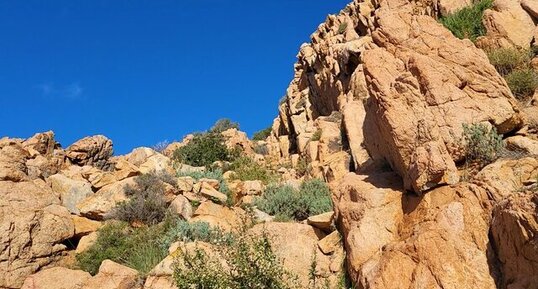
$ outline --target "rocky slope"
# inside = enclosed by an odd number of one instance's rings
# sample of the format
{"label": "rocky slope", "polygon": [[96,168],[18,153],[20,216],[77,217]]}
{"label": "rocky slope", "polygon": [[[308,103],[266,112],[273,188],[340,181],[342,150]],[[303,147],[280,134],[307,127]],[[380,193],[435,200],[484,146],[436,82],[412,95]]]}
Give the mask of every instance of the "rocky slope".
{"label": "rocky slope", "polygon": [[[338,14],[329,16],[312,36],[311,43],[301,45],[293,79],[282,102],[270,136],[264,141],[250,141],[243,132],[232,129],[222,132],[227,148],[237,148],[260,165],[271,166],[282,182],[296,186],[304,179],[321,178],[330,184],[334,211],[310,217],[303,222],[277,222],[262,211],[255,211],[258,224],[243,233],[256,236],[265,231],[269,232],[273,249],[285,268],[298,275],[301,289],[311,286],[311,274],[336,289],[346,271],[354,288],[538,288],[538,137],[538,97],[526,102],[516,100],[503,78],[490,63],[484,50],[501,47],[532,48],[536,43],[538,1],[496,0],[482,18],[487,33],[473,42],[456,38],[435,19],[441,15],[446,15],[471,4],[468,0],[444,1],[367,0],[354,1]],[[95,276],[72,267],[72,257],[95,243],[101,227],[117,204],[130,198],[126,191],[143,175],[152,172],[165,172],[174,176],[177,186],[162,182],[167,209],[188,222],[205,222],[226,232],[234,231],[247,214],[244,206],[264,194],[267,188],[261,180],[239,181],[225,178],[233,195],[224,194],[219,180],[176,175],[180,171],[204,170],[171,161],[172,152],[192,141],[193,135],[170,145],[160,153],[148,148],[138,148],[123,156],[113,156],[112,141],[103,136],[87,137],[64,149],[56,142],[51,131],[25,139],[0,138],[0,284],[0,288],[143,288],[147,289],[176,288],[172,275],[179,251],[193,249],[194,243],[178,240],[169,249],[169,254],[141,280],[137,271],[109,260],[102,262]],[[466,149],[463,139],[463,124],[483,123],[503,134],[508,154],[468,175],[464,166]],[[213,244],[201,242],[203,250],[219,255]],[[312,260],[318,263],[310,273]]]}

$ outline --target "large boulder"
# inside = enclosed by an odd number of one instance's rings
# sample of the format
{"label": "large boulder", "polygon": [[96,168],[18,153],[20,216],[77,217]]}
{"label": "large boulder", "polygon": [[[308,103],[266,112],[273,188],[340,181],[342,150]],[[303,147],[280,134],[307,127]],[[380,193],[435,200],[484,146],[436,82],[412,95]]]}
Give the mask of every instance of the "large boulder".
{"label": "large boulder", "polygon": [[60,200],[43,180],[35,180],[31,182],[20,182],[0,181],[0,231],[4,232],[0,236],[0,288],[20,288],[25,278],[40,268],[57,260],[66,247],[62,242],[74,236],[74,226],[68,210],[60,205]]}
{"label": "large boulder", "polygon": [[139,283],[138,277],[139,273],[133,269],[119,264],[109,260],[106,260],[101,263],[98,274],[97,274],[86,282],[80,289],[135,289],[140,288]]}
{"label": "large boulder", "polygon": [[214,227],[217,227],[225,231],[229,231],[238,230],[242,228],[245,215],[245,211],[237,207],[230,208],[222,205],[216,204],[210,201],[205,201],[196,209],[192,217],[188,222],[205,222]]}
{"label": "large boulder", "polygon": [[[325,255],[318,247],[318,242],[324,238],[325,234],[321,231],[306,224],[268,222],[270,223],[259,224],[250,229],[248,233],[258,237],[263,234],[266,234],[270,242],[273,251],[286,270],[298,277],[301,288],[309,288],[310,269],[314,269],[314,274],[316,277],[318,284],[329,284],[329,288],[336,288],[339,280],[338,277],[341,273],[344,255],[342,244],[337,242],[335,251]],[[315,259],[315,268],[311,268]]]}
{"label": "large boulder", "polygon": [[46,269],[30,276],[25,280],[21,289],[80,289],[83,284],[92,277],[89,273],[79,270],[75,270],[59,267],[55,267]]}
{"label": "large boulder", "polygon": [[51,155],[55,149],[59,147],[59,144],[55,140],[55,136],[53,131],[49,131],[42,133],[38,133],[31,137],[25,140],[22,144],[25,149],[38,153],[42,155]]}
{"label": "large boulder", "polygon": [[11,181],[19,181],[24,180],[28,178],[27,171],[26,160],[30,158],[28,151],[23,148],[20,141],[6,138],[0,140],[0,181],[6,180]]}
{"label": "large boulder", "polygon": [[90,183],[85,181],[77,180],[73,180],[67,177],[62,174],[56,174],[47,178],[47,182],[51,185],[52,190],[59,195],[63,205],[73,214],[79,214],[79,209],[78,211],[77,205],[82,201],[93,194],[92,187]]}
{"label": "large boulder", "polygon": [[[535,29],[535,24],[532,17],[522,6],[520,1],[512,0],[495,0],[493,3],[493,8],[484,11],[483,22],[487,32],[487,37],[501,37],[509,41],[510,44],[517,47],[526,49],[530,48],[531,43],[534,37]],[[531,6],[532,1],[526,1],[526,8],[532,11]]]}
{"label": "large boulder", "polygon": [[97,136],[86,137],[74,143],[66,149],[66,155],[74,164],[81,165],[92,165],[101,168],[108,166],[108,159],[113,155],[113,145],[111,140],[102,135],[95,135]]}
{"label": "large boulder", "polygon": [[452,288],[456,286],[463,288],[495,288],[495,278],[489,268],[489,253],[492,249],[488,240],[489,224],[489,214],[482,206],[483,201],[488,200],[485,191],[473,185],[463,184],[453,187],[446,186],[436,189],[421,197],[406,195],[402,192],[398,178],[387,174],[364,176],[349,175],[342,180],[336,202],[347,251],[347,263],[352,280],[361,288]]}
{"label": "large boulder", "polygon": [[81,215],[91,219],[101,220],[116,207],[117,204],[128,199],[125,193],[125,188],[128,186],[135,186],[136,182],[135,181],[136,177],[131,177],[115,183],[105,186],[89,197],[78,203],[77,208],[80,212]]}

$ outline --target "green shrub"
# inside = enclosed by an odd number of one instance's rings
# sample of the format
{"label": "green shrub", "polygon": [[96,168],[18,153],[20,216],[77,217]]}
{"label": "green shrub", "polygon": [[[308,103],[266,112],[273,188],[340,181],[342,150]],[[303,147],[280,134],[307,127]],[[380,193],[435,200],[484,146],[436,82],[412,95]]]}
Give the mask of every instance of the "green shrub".
{"label": "green shrub", "polygon": [[212,133],[220,133],[226,131],[226,130],[234,128],[239,130],[239,123],[231,121],[232,120],[225,118],[221,118],[223,119],[219,119],[210,129],[209,132]]}
{"label": "green shrub", "polygon": [[160,242],[160,236],[166,229],[164,224],[156,226],[140,228],[136,229],[123,222],[115,222],[104,225],[98,232],[98,237],[95,243],[87,250],[76,256],[78,267],[83,270],[88,272],[93,275],[97,273],[101,262],[107,259],[111,260],[137,270],[144,276],[168,255],[168,247],[164,248]]}
{"label": "green shrub", "polygon": [[168,255],[168,249],[173,242],[180,241],[202,241],[217,244],[228,244],[232,242],[232,236],[216,228],[211,228],[207,223],[201,222],[190,223],[175,217],[167,217],[163,222],[155,226],[136,228],[130,227],[127,223],[115,221],[109,222],[98,231],[98,237],[95,243],[87,250],[76,256],[78,265],[81,269],[90,273],[93,275],[97,273],[101,262],[108,259],[137,270],[144,276]]}
{"label": "green shrub", "polygon": [[497,134],[495,127],[490,129],[486,124],[474,124],[468,125],[464,124],[463,127],[464,133],[463,137],[465,142],[466,158],[468,162],[476,162],[482,165],[486,165],[492,162],[498,158],[500,152],[503,150],[504,146],[502,139],[502,135]]}
{"label": "green shrub", "polygon": [[515,97],[521,100],[525,99],[527,97],[532,95],[538,86],[538,73],[534,70],[530,68],[525,69],[515,70],[505,76],[508,85]]}
{"label": "green shrub", "polygon": [[208,167],[216,161],[230,161],[237,157],[237,152],[233,150],[228,149],[224,142],[224,139],[222,135],[218,133],[197,133],[187,145],[179,148],[174,152],[173,157],[175,161],[193,166],[204,166]]}
{"label": "green shrub", "polygon": [[506,75],[513,71],[514,69],[528,66],[529,63],[532,58],[532,53],[527,50],[520,50],[513,48],[499,48],[501,49],[490,50],[487,54],[491,64],[492,64],[501,75]]}
{"label": "green shrub", "polygon": [[134,186],[128,185],[125,189],[125,194],[129,199],[118,204],[108,217],[124,221],[131,223],[136,222],[141,222],[150,225],[154,225],[162,221],[165,217],[167,205],[164,198],[165,190],[164,182],[175,185],[175,181],[172,176],[164,173],[149,173],[141,176],[135,179],[136,184]]}
{"label": "green shrub", "polygon": [[319,141],[321,137],[322,132],[321,129],[319,129],[315,131],[310,140],[313,141]]}
{"label": "green shrub", "polygon": [[[268,237],[265,233],[260,239],[248,235],[236,236],[232,245],[215,247],[222,260],[210,256],[200,249],[196,249],[194,253],[182,252],[174,269],[174,278],[179,289],[220,289],[224,288],[231,289],[290,289],[295,287],[293,276],[283,268],[283,266],[272,250]],[[223,260],[226,265],[221,264]]]}
{"label": "green shrub", "polygon": [[482,23],[482,17],[485,10],[492,7],[493,0],[480,0],[471,6],[462,9],[452,14],[439,19],[441,23],[457,37],[461,39],[467,38],[474,42],[477,37],[485,35],[486,31]]}
{"label": "green shrub", "polygon": [[315,180],[317,179],[304,182],[298,191],[289,185],[279,186],[269,186],[262,197],[255,202],[259,209],[274,216],[281,221],[294,219],[300,221],[304,220],[310,216],[327,212],[332,210],[332,202],[328,186],[320,180]]}
{"label": "green shrub", "polygon": [[230,169],[234,171],[233,177],[242,181],[259,180],[266,184],[276,180],[277,176],[264,166],[258,163],[252,159],[246,156],[235,159],[230,166]]}
{"label": "green shrub", "polygon": [[255,132],[252,139],[257,141],[261,141],[266,139],[271,133],[272,131],[272,127],[270,126],[266,128],[257,132]]}

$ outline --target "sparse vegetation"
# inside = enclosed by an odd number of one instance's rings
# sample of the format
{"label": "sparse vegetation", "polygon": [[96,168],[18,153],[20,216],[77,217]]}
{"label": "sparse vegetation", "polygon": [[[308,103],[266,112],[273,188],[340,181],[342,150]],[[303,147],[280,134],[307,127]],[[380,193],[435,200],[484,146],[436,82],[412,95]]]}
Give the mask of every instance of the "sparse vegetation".
{"label": "sparse vegetation", "polygon": [[276,180],[278,177],[267,168],[263,165],[258,163],[252,159],[248,157],[244,156],[236,159],[231,163],[230,169],[234,171],[234,178],[244,181],[255,180],[260,180],[266,184],[267,184]]}
{"label": "sparse vegetation", "polygon": [[339,25],[337,33],[340,34],[344,33],[346,31],[348,24],[347,22],[344,22]]}
{"label": "sparse vegetation", "polygon": [[530,62],[532,58],[532,53],[527,50],[523,50],[512,48],[502,48],[493,50],[487,52],[488,57],[491,63],[501,75],[506,76],[514,70],[518,68],[524,68],[528,67]]}
{"label": "sparse vegetation", "polygon": [[180,241],[204,241],[209,243],[222,244],[230,241],[230,235],[215,228],[211,228],[207,223],[199,222],[192,223],[172,217],[167,217],[163,222],[154,226],[137,228],[133,228],[124,222],[114,221],[109,222],[98,231],[98,237],[96,242],[87,250],[82,253],[77,255],[77,265],[83,270],[92,274],[96,274],[102,261],[109,259],[116,262],[137,270],[143,275],[147,274],[153,268],[168,255],[168,248],[173,242]]}
{"label": "sparse vegetation", "polygon": [[164,198],[165,190],[165,183],[175,185],[175,181],[171,175],[164,173],[153,173],[145,174],[135,179],[136,184],[134,186],[128,185],[125,189],[125,194],[129,199],[118,204],[108,217],[124,221],[131,223],[136,222],[143,223],[149,225],[154,225],[162,221],[165,217],[167,205]]}
{"label": "sparse vegetation", "polygon": [[505,78],[508,85],[514,96],[519,99],[523,100],[527,97],[532,95],[538,86],[538,74],[535,70],[530,68],[515,70],[508,74]]}
{"label": "sparse vegetation", "polygon": [[175,265],[174,278],[179,289],[220,289],[224,288],[235,289],[288,289],[295,288],[293,276],[284,269],[280,261],[273,252],[267,234],[258,238],[248,235],[237,235],[233,244],[226,246],[215,246],[216,252],[221,259],[211,256],[203,250],[198,248],[194,252],[182,251]]}
{"label": "sparse vegetation", "polygon": [[486,124],[480,124],[463,125],[464,135],[463,135],[465,143],[466,155],[467,162],[472,162],[477,163],[483,166],[488,164],[497,159],[504,146],[502,139],[502,135],[499,135],[494,127],[490,128]]}
{"label": "sparse vegetation", "polygon": [[319,129],[315,131],[310,140],[313,141],[319,141],[321,137],[322,132],[321,129]]}
{"label": "sparse vegetation", "polygon": [[173,158],[175,161],[193,166],[204,166],[208,167],[216,161],[230,161],[237,157],[237,151],[228,149],[225,144],[223,136],[219,133],[213,133],[197,133],[192,140],[186,145],[177,149],[173,154]]}
{"label": "sparse vegetation", "polygon": [[252,140],[259,141],[264,140],[270,135],[272,131],[272,127],[270,126],[264,129],[254,133]]}
{"label": "sparse vegetation", "polygon": [[135,228],[130,227],[127,223],[121,222],[112,222],[101,228],[96,242],[87,250],[82,253],[77,255],[77,264],[83,270],[88,272],[93,275],[96,274],[102,261],[108,259],[137,270],[143,275],[147,273],[152,269],[163,259],[167,256],[167,246],[165,250],[160,242],[159,236],[165,231],[166,224],[151,227]]}
{"label": "sparse vegetation", "polygon": [[209,132],[212,133],[221,133],[229,129],[230,129],[234,128],[239,130],[239,123],[231,121],[231,120],[227,118],[223,118],[218,120],[217,121],[210,129]]}
{"label": "sparse vegetation", "polygon": [[266,144],[255,144],[253,148],[253,149],[256,154],[267,155],[269,154],[269,152],[268,148]]}
{"label": "sparse vegetation", "polygon": [[275,216],[277,219],[282,221],[295,219],[301,221],[312,215],[320,214],[332,210],[332,202],[328,186],[321,180],[314,179],[314,180],[305,181],[298,190],[288,185],[280,186],[269,186],[262,197],[256,203],[259,209],[270,214]]}
{"label": "sparse vegetation", "polygon": [[167,148],[170,143],[168,140],[163,140],[165,141],[161,141],[156,144],[152,146],[152,149],[160,153],[164,153],[162,152]]}
{"label": "sparse vegetation", "polygon": [[485,10],[492,7],[493,0],[481,0],[476,2],[471,6],[462,9],[453,14],[440,18],[439,21],[457,37],[461,39],[467,38],[474,42],[477,37],[485,35],[486,31],[482,23],[482,17]]}

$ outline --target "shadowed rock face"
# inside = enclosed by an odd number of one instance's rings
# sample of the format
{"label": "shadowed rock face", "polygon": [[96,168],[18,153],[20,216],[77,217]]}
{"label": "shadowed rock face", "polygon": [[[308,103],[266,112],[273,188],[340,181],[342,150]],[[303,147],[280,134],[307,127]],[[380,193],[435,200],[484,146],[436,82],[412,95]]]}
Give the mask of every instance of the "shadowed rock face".
{"label": "shadowed rock face", "polygon": [[[497,162],[486,168],[476,179],[476,183],[465,183],[437,188],[420,197],[404,193],[398,176],[393,173],[367,175],[349,174],[342,179],[334,194],[336,212],[339,226],[344,235],[349,273],[359,288],[506,288],[502,285],[518,284],[515,288],[534,288],[530,284],[536,284],[538,247],[536,243],[537,229],[536,193],[519,192],[525,180],[538,174],[538,158],[525,158],[518,160]],[[507,196],[506,200],[496,203]]]}
{"label": "shadowed rock face", "polygon": [[[290,153],[308,154],[311,149],[309,139],[319,128],[323,132],[323,123],[327,117],[337,112],[344,116],[339,128],[345,136],[342,140],[343,147],[353,158],[353,169],[359,172],[369,171],[376,162],[387,162],[403,179],[405,189],[420,193],[440,185],[458,183],[458,178],[455,163],[462,160],[462,125],[468,123],[489,122],[501,133],[508,133],[521,127],[523,123],[514,99],[505,82],[489,62],[484,52],[473,45],[470,41],[457,39],[431,16],[437,12],[432,7],[402,0],[380,1],[354,1],[339,14],[328,18],[312,36],[312,42],[301,47],[295,67],[295,76],[287,91],[286,100],[280,105],[279,115],[273,126],[273,135],[269,139],[273,154],[286,156]],[[320,151],[313,159],[315,166],[328,167],[323,155],[334,153]]]}

